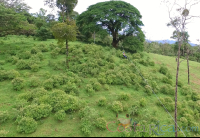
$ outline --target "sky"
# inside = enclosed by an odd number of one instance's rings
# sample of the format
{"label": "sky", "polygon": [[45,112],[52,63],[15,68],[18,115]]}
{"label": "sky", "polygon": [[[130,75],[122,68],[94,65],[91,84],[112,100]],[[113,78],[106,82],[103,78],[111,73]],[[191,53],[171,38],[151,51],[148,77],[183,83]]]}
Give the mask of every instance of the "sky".
{"label": "sky", "polygon": [[[163,4],[161,4],[161,0],[122,0],[130,4],[137,8],[142,16],[142,21],[144,25],[142,29],[145,33],[146,39],[153,40],[151,41],[160,40],[167,40],[165,39],[174,40],[170,38],[172,34],[175,29],[167,26],[166,24],[170,21],[167,7]],[[191,43],[198,44],[197,39],[200,39],[200,18],[195,18],[191,20],[191,21],[187,26],[187,32],[188,30],[190,36],[189,41],[190,39]],[[24,2],[28,4],[32,8],[29,12],[33,13],[38,12],[40,8],[44,8],[48,11],[47,14],[49,13],[54,13],[55,15],[57,14],[56,10],[53,12],[51,12],[52,10],[46,6],[44,6],[44,4],[43,0],[24,0]],[[75,11],[76,11],[80,14],[85,11],[86,11],[89,6],[100,2],[111,1],[109,0],[78,0],[78,3],[74,10]],[[197,16],[198,13],[200,16],[200,2],[198,5],[194,5],[191,9],[190,14],[191,15]],[[178,0],[178,3],[183,4],[184,1]],[[169,0],[172,1],[173,3],[173,0]]]}

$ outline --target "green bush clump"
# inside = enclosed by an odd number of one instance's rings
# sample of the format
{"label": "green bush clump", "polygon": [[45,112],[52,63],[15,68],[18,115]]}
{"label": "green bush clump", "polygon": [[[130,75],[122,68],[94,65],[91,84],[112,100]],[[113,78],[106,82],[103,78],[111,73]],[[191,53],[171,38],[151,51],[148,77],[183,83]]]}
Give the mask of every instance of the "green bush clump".
{"label": "green bush clump", "polygon": [[35,132],[37,128],[37,123],[33,118],[27,117],[22,117],[18,124],[17,128],[17,132],[22,133],[29,134]]}
{"label": "green bush clump", "polygon": [[79,95],[79,91],[75,83],[67,82],[67,84],[63,86],[64,91],[68,94],[73,92],[78,96]]}
{"label": "green bush clump", "polygon": [[5,61],[0,60],[0,65],[4,65],[5,63]]}
{"label": "green bush clump", "polygon": [[170,95],[174,95],[175,91],[174,89],[171,85],[167,84],[165,85],[164,85],[160,88],[160,92],[164,94]]}
{"label": "green bush clump", "polygon": [[97,119],[99,115],[97,111],[95,109],[88,106],[87,106],[83,108],[79,111],[79,116],[81,119],[84,118],[88,118],[92,120],[93,120]]}
{"label": "green bush clump", "polygon": [[9,113],[6,111],[0,111],[0,123],[2,123],[6,122],[9,118]]}
{"label": "green bush clump", "polygon": [[123,111],[123,107],[121,102],[117,101],[114,101],[112,104],[112,110],[117,113],[118,113]]}
{"label": "green bush clump", "polygon": [[66,114],[64,110],[59,110],[61,111],[56,112],[54,117],[56,118],[54,119],[61,121],[65,120],[66,116]]}
{"label": "green bush clump", "polygon": [[16,78],[20,76],[20,73],[18,71],[14,70],[11,70],[7,72],[8,78],[8,79],[12,79]]}
{"label": "green bush clump", "polygon": [[114,63],[115,61],[114,56],[109,56],[109,58],[108,56],[106,60],[111,63]]}
{"label": "green bush clump", "polygon": [[168,73],[168,68],[164,66],[161,66],[159,70],[159,72],[165,75]]}
{"label": "green bush clump", "polygon": [[98,102],[98,105],[101,106],[105,106],[107,102],[106,98],[105,97],[101,97]]}
{"label": "green bush clump", "polygon": [[105,90],[109,90],[109,85],[107,84],[104,85]]}
{"label": "green bush clump", "polygon": [[90,84],[87,84],[86,87],[86,92],[90,93],[88,94],[90,95],[94,93],[96,91],[92,88],[94,87]]}
{"label": "green bush clump", "polygon": [[122,94],[119,94],[118,98],[119,100],[123,100],[128,101],[130,98],[130,94],[124,93],[120,93]]}
{"label": "green bush clump", "polygon": [[172,79],[172,76],[170,72],[169,72],[165,75],[169,78],[167,79]]}
{"label": "green bush clump", "polygon": [[155,66],[155,62],[153,61],[149,61],[149,65],[151,66]]}
{"label": "green bush clump", "polygon": [[140,102],[140,106],[145,107],[147,104],[147,102],[145,98],[143,98],[138,102]]}
{"label": "green bush clump", "polygon": [[191,98],[193,101],[197,101],[200,100],[200,94],[199,94],[196,92],[192,92],[191,97]]}
{"label": "green bush clump", "polygon": [[140,59],[141,57],[142,56],[138,53],[136,53],[132,55],[132,58],[135,59]]}
{"label": "green bush clump", "polygon": [[67,50],[66,51],[66,47],[62,47],[60,50],[60,54],[61,54],[65,55]]}
{"label": "green bush clump", "polygon": [[183,83],[180,81],[178,81],[178,85],[179,87],[183,87]]}
{"label": "green bush clump", "polygon": [[29,59],[31,56],[31,52],[29,51],[25,51],[27,52],[23,52],[19,57],[23,59]]}
{"label": "green bush clump", "polygon": [[17,69],[24,70],[25,69],[29,69],[30,68],[28,64],[25,60],[19,60],[16,65]]}
{"label": "green bush clump", "polygon": [[163,81],[164,83],[172,85],[173,81],[172,83],[172,80],[164,76],[162,79],[162,83]]}
{"label": "green bush clump", "polygon": [[99,82],[96,82],[92,84],[93,88],[95,91],[99,91],[100,90],[102,86]]}
{"label": "green bush clump", "polygon": [[25,80],[21,78],[18,77],[12,80],[13,88],[14,90],[18,91],[22,89],[23,87],[24,89],[25,84]]}
{"label": "green bush clump", "polygon": [[35,55],[40,59],[40,61],[44,60],[44,55],[40,52]]}
{"label": "green bush clump", "polygon": [[31,50],[31,54],[36,54],[41,51],[36,47],[33,47]]}
{"label": "green bush clump", "polygon": [[81,130],[84,134],[89,135],[92,133],[92,125],[90,121],[88,120],[90,119],[84,119],[86,118],[82,119],[81,120]]}
{"label": "green bush clump", "polygon": [[183,86],[181,90],[182,95],[186,96],[191,94],[192,91],[190,86]]}
{"label": "green bush clump", "polygon": [[40,71],[39,70],[39,65],[35,64],[34,64],[29,67],[31,67],[31,71],[36,72]]}
{"label": "green bush clump", "polygon": [[49,46],[52,51],[54,49],[58,46],[52,43],[49,45]]}
{"label": "green bush clump", "polygon": [[152,95],[152,90],[150,86],[148,85],[146,85],[145,88],[145,90],[148,95]]}
{"label": "green bush clump", "polygon": [[54,83],[53,79],[50,78],[50,79],[45,80],[43,84],[43,85],[45,89],[49,90],[53,89],[53,83]]}
{"label": "green bush clump", "polygon": [[44,52],[48,52],[49,50],[47,46],[43,44],[41,44],[38,46],[41,51]]}
{"label": "green bush clump", "polygon": [[17,63],[19,59],[19,57],[15,56],[11,57],[13,58],[12,63],[13,65]]}
{"label": "green bush clump", "polygon": [[52,110],[52,107],[50,105],[46,104],[42,104],[38,105],[36,104],[32,104],[27,106],[24,108],[24,116],[33,118],[34,119],[38,120],[42,118],[48,117],[50,114]]}
{"label": "green bush clump", "polygon": [[157,81],[151,81],[151,85],[153,90],[154,90],[154,91],[156,94],[158,89],[159,91],[159,88],[156,82]]}
{"label": "green bush clump", "polygon": [[145,66],[148,66],[148,62],[143,59],[141,59],[140,61],[139,59],[139,63]]}
{"label": "green bush clump", "polygon": [[106,128],[106,120],[103,118],[97,118],[95,124],[96,127],[102,130],[105,130]]}
{"label": "green bush clump", "polygon": [[53,85],[55,88],[59,87],[59,86],[64,84],[63,78],[61,76],[57,75],[54,75],[50,78],[53,79],[54,83],[53,81]]}
{"label": "green bush clump", "polygon": [[40,79],[34,76],[34,77],[31,78],[29,84],[30,87],[37,87],[41,84]]}

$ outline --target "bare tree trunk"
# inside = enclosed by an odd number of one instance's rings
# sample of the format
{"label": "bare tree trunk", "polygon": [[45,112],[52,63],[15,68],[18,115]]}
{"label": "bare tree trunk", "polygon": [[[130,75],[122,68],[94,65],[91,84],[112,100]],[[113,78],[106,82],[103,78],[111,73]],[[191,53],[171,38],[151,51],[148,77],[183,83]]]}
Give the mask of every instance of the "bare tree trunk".
{"label": "bare tree trunk", "polygon": [[188,72],[188,83],[190,86],[190,78],[189,65],[189,50],[187,53],[187,60]]}
{"label": "bare tree trunk", "polygon": [[178,83],[179,67],[180,63],[179,64],[180,54],[181,43],[179,40],[179,44],[178,57],[177,68],[176,79],[176,83],[175,96],[175,137],[177,137],[177,97]]}
{"label": "bare tree trunk", "polygon": [[68,47],[68,41],[66,39],[66,65],[68,68],[69,70],[69,64],[68,51],[69,50]]}

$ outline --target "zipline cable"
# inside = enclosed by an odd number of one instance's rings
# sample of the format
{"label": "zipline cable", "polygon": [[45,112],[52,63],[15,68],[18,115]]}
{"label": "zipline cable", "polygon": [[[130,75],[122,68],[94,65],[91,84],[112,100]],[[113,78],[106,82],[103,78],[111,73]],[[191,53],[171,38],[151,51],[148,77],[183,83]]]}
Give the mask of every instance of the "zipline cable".
{"label": "zipline cable", "polygon": [[[127,59],[132,63],[133,63],[133,64],[138,72],[139,72],[139,74],[150,88],[152,90],[156,97],[165,109],[166,111],[170,116],[175,123],[181,131],[185,137],[186,137],[186,136],[183,131],[182,131],[178,125],[175,121],[171,114],[169,113],[167,109],[164,105],[160,100],[154,91],[148,83],[145,78],[144,78],[139,70],[135,65],[128,57],[127,55]],[[123,46],[122,44],[123,51],[126,53]]]}

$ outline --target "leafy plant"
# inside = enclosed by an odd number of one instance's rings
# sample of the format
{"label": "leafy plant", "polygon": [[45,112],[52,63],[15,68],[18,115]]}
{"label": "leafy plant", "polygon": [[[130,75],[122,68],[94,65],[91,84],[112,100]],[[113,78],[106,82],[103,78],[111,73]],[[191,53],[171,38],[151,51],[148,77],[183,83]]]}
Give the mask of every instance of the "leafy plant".
{"label": "leafy plant", "polygon": [[33,118],[27,117],[23,117],[19,122],[17,128],[17,132],[22,133],[29,134],[35,132],[37,128],[37,123]]}
{"label": "leafy plant", "polygon": [[55,113],[55,119],[60,120],[58,121],[63,121],[65,119],[66,115],[65,111],[63,110],[61,110]]}
{"label": "leafy plant", "polygon": [[165,75],[168,73],[168,68],[164,66],[161,66],[159,72]]}
{"label": "leafy plant", "polygon": [[105,97],[101,97],[98,102],[98,105],[101,106],[105,106],[107,102],[106,98]]}
{"label": "leafy plant", "polygon": [[123,107],[121,102],[117,101],[114,101],[112,104],[112,110],[117,113],[118,113],[123,111]]}
{"label": "leafy plant", "polygon": [[13,89],[18,91],[22,89],[25,85],[25,80],[21,78],[18,77],[12,80],[13,88]]}
{"label": "leafy plant", "polygon": [[121,93],[118,97],[119,100],[123,100],[128,101],[130,98],[130,94],[125,93]]}
{"label": "leafy plant", "polygon": [[107,129],[106,128],[106,120],[103,118],[97,118],[96,123],[95,121],[95,126],[100,129],[103,130]]}

